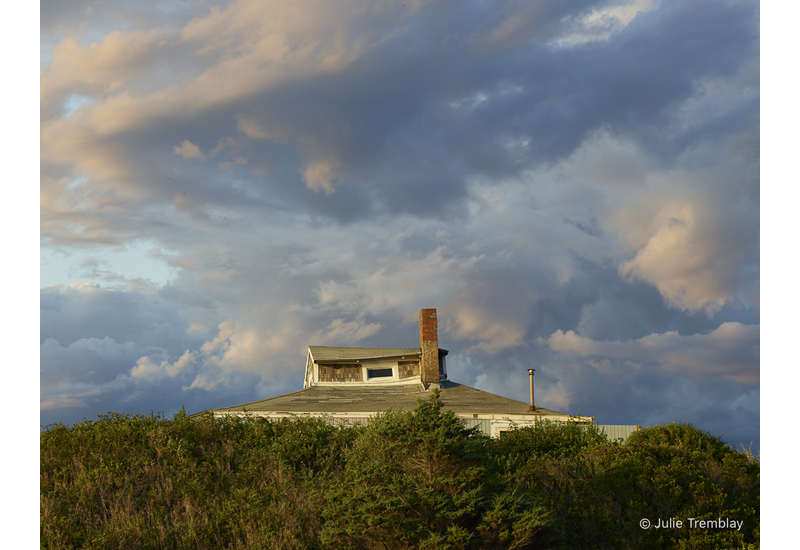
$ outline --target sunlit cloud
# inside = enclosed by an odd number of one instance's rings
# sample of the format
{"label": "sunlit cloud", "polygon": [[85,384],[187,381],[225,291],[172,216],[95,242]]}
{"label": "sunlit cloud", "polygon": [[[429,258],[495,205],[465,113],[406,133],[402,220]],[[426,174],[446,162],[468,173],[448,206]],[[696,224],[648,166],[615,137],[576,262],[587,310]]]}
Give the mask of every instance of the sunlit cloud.
{"label": "sunlit cloud", "polygon": [[545,339],[540,337],[536,342],[545,344],[553,351],[585,357],[596,357],[601,359],[591,360],[587,363],[605,374],[620,374],[610,370],[611,364],[607,358],[622,362],[637,370],[650,367],[664,375],[703,379],[720,378],[755,387],[759,382],[759,326],[727,322],[707,334],[696,334],[682,336],[676,331],[659,334],[651,334],[632,341],[598,341],[579,336],[573,331],[557,331]]}
{"label": "sunlit cloud", "polygon": [[73,421],[110,409],[175,411],[236,404],[291,391],[301,386],[306,345],[416,346],[419,308],[438,308],[440,345],[449,350],[448,369],[457,381],[519,399],[528,399],[518,375],[537,363],[537,391],[543,406],[636,424],[690,410],[699,426],[723,426],[712,408],[691,400],[710,394],[736,427],[757,435],[760,370],[759,7],[752,3],[551,0],[542,2],[383,1],[360,4],[307,0],[290,3],[225,0],[209,3],[95,5],[45,2],[41,11],[40,231],[42,247],[40,374],[42,421]]}
{"label": "sunlit cloud", "polygon": [[185,140],[180,146],[175,146],[173,149],[173,153],[180,156],[185,159],[192,159],[205,160],[205,156],[196,144],[192,144],[189,140]]}

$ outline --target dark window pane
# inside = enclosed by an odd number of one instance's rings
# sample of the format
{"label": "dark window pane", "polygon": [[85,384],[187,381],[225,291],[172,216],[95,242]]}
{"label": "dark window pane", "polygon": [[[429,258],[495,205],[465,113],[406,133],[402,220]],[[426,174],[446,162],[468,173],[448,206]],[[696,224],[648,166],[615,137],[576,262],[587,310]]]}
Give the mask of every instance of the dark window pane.
{"label": "dark window pane", "polygon": [[393,377],[393,368],[382,368],[380,369],[368,369],[367,374],[368,372],[368,381],[374,378],[389,377]]}

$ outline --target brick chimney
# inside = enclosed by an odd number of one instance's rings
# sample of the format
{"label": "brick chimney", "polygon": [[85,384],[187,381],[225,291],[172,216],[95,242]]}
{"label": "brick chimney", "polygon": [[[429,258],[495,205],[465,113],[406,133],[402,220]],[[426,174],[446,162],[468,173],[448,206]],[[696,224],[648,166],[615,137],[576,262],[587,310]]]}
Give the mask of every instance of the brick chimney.
{"label": "brick chimney", "polygon": [[431,383],[439,385],[439,358],[438,347],[437,318],[436,309],[422,309],[420,312],[420,319],[419,323],[420,331],[421,365],[421,380],[426,389]]}

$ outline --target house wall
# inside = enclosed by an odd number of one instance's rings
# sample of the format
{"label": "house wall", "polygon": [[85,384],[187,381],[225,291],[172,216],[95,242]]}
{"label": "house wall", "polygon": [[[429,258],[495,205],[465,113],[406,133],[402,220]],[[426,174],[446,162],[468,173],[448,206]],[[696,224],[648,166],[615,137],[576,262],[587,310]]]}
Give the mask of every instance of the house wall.
{"label": "house wall", "polygon": [[[502,433],[517,427],[532,426],[535,422],[546,421],[566,422],[565,418],[544,418],[536,420],[517,418],[513,421],[506,417],[491,415],[467,415],[462,414],[457,415],[469,428],[478,427],[482,433],[491,437],[500,437]],[[229,416],[261,416],[277,420],[284,418],[296,418],[309,417],[322,418],[334,425],[341,426],[366,425],[374,414],[364,413],[303,413],[299,414],[285,413],[229,412],[215,412],[214,415],[218,417]],[[628,435],[642,428],[641,426],[633,425],[598,425],[599,429],[608,435],[610,440],[617,440],[625,444]],[[583,417],[580,422],[590,426],[592,422],[591,417]]]}
{"label": "house wall", "polygon": [[[384,383],[412,383],[420,378],[421,365],[419,360],[413,361],[404,361],[381,359],[343,364],[314,364],[317,374],[317,382],[322,384],[337,383],[361,383],[365,384]],[[368,371],[373,369],[393,369],[392,378],[368,379]]]}
{"label": "house wall", "polygon": [[491,435],[491,420],[486,418],[482,419],[469,418],[461,417],[465,424],[467,428],[471,428],[478,427],[483,434],[487,435]]}
{"label": "house wall", "polygon": [[304,388],[308,388],[314,385],[314,366],[312,360],[310,352],[307,355],[306,367],[304,384]]}
{"label": "house wall", "polygon": [[[566,421],[561,419],[523,420],[518,419],[512,422],[505,418],[496,418],[488,419],[484,418],[476,419],[459,415],[468,427],[478,426],[484,434],[494,437],[499,437],[504,432],[516,428],[531,426],[540,421]],[[605,433],[610,441],[617,441],[624,444],[627,440],[628,436],[635,431],[640,430],[642,426],[632,425],[596,425],[601,432]],[[586,426],[593,424],[593,422],[581,421],[580,423]]]}
{"label": "house wall", "polygon": [[[593,422],[592,417],[544,417],[536,419],[525,418],[520,415],[513,415],[513,420],[506,415],[466,414],[456,414],[468,427],[478,427],[482,433],[494,438],[499,437],[504,432],[519,427],[531,426],[537,422],[546,421],[562,422],[573,421],[589,425]],[[278,420],[285,418],[322,418],[334,425],[341,426],[350,426],[359,424],[366,425],[376,413],[324,413],[320,412],[308,413],[253,412],[220,412],[216,411],[214,416],[258,416]]]}
{"label": "house wall", "polygon": [[319,365],[319,382],[363,382],[362,365],[358,364],[344,364],[335,366],[329,365]]}
{"label": "house wall", "polygon": [[415,377],[420,377],[420,366],[419,361],[399,361],[398,364],[399,376],[400,380]]}
{"label": "house wall", "polygon": [[641,426],[637,425],[598,425],[598,428],[607,436],[610,441],[614,441],[618,440],[624,444],[627,440],[628,436],[635,431],[641,430]]}
{"label": "house wall", "polygon": [[544,416],[537,418],[530,418],[529,416],[517,415],[500,415],[478,414],[469,415],[461,414],[457,414],[457,416],[464,421],[467,427],[478,427],[482,433],[494,438],[500,437],[502,433],[517,428],[521,428],[535,425],[538,422],[576,422],[581,424],[590,425],[593,421],[592,417],[549,416]]}

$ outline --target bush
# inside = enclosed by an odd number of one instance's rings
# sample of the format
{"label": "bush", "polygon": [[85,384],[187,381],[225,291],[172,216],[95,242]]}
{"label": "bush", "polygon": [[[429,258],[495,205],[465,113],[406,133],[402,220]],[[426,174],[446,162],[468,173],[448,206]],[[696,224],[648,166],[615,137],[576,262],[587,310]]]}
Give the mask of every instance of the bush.
{"label": "bush", "polygon": [[[509,480],[538,497],[554,515],[553,527],[546,532],[545,546],[564,549],[669,548],[738,548],[748,544],[757,544],[759,539],[759,464],[748,457],[722,444],[721,440],[688,425],[669,425],[635,432],[625,445],[604,444],[583,446],[576,454],[558,456],[532,453],[525,464],[508,473]],[[741,530],[688,528],[688,518],[707,520],[726,518],[744,522]],[[639,521],[647,517],[655,526],[657,521],[683,520],[684,529],[641,529]]]}
{"label": "bush", "polygon": [[715,459],[720,460],[726,455],[731,453],[732,449],[719,437],[694,427],[691,423],[671,423],[662,425],[654,426],[633,432],[628,438],[626,443],[629,445],[660,446],[683,450],[684,451],[709,455]]}
{"label": "bush", "polygon": [[606,435],[599,430],[597,426],[573,422],[559,422],[543,420],[531,426],[518,427],[503,433],[501,437],[491,441],[490,452],[494,455],[503,458],[506,462],[523,463],[534,457],[551,458],[567,458],[577,456],[586,450],[609,443]]}
{"label": "bush", "polygon": [[321,500],[318,488],[309,480],[330,475],[343,467],[343,451],[356,435],[358,430],[342,430],[315,419],[275,422],[261,418],[215,417],[208,413],[190,419],[183,411],[170,420],[157,415],[144,416],[109,413],[68,428],[59,424],[47,427],[40,436],[41,476],[41,547],[46,548],[318,548]]}
{"label": "bush", "polygon": [[400,549],[412,547],[438,549],[461,548],[528,548],[537,532],[547,524],[547,513],[525,493],[507,490],[497,473],[488,468],[483,460],[488,440],[475,429],[469,429],[451,412],[443,412],[438,392],[434,392],[429,402],[420,401],[414,412],[391,411],[376,418],[348,455],[344,475],[328,493],[329,504],[323,513],[326,521],[322,535],[323,542],[337,548],[365,548]]}
{"label": "bush", "polygon": [[[216,418],[209,412],[190,418],[183,411],[170,420],[159,416],[106,414],[71,427],[57,424],[46,427],[40,435],[40,543],[42,548],[276,549],[371,548],[549,548],[554,549],[759,548],[760,464],[751,454],[735,452],[719,439],[688,424],[658,426],[631,434],[626,445],[608,443],[595,429],[568,423],[549,423],[513,430],[494,441],[467,427],[450,412],[443,412],[437,392],[413,411],[391,411],[376,418],[368,427],[337,428],[320,419],[271,421],[253,416]],[[641,519],[709,520],[726,518],[744,522],[741,529],[641,529]]]}

